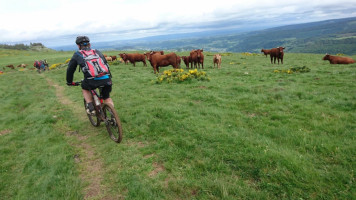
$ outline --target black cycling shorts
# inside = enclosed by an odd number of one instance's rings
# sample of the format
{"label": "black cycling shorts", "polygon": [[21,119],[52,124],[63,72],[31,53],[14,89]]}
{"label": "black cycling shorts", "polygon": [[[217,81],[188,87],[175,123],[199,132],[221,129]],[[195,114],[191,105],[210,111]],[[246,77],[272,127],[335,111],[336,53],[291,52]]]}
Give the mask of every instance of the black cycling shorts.
{"label": "black cycling shorts", "polygon": [[109,79],[96,80],[90,79],[84,79],[81,85],[82,89],[89,90],[95,89],[101,86],[104,86],[101,93],[104,100],[108,98],[110,98],[110,93],[112,90],[112,83],[111,78],[107,78]]}

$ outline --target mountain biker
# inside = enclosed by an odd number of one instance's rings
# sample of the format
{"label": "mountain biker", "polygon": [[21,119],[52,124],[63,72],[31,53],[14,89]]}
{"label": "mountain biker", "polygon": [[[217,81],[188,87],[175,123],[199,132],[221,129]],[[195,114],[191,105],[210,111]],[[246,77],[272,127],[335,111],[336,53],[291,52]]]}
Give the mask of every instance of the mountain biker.
{"label": "mountain biker", "polygon": [[[109,73],[99,77],[93,77],[87,68],[86,63],[84,59],[84,55],[83,52],[92,51],[91,46],[89,38],[86,36],[78,36],[75,41],[77,45],[79,50],[74,53],[68,65],[66,76],[67,85],[70,86],[76,85],[73,81],[74,72],[76,71],[77,65],[80,65],[80,69],[82,69],[84,75],[84,79],[81,84],[82,88],[82,92],[85,100],[87,103],[87,110],[88,114],[94,114],[95,112],[92,96],[90,90],[97,88],[100,86],[104,86],[102,90],[103,100],[104,98],[105,103],[110,103],[108,104],[114,105],[112,99],[110,98],[110,94],[112,87],[111,74]],[[93,49],[93,50],[104,62],[109,70],[109,67],[105,58],[99,50]]]}

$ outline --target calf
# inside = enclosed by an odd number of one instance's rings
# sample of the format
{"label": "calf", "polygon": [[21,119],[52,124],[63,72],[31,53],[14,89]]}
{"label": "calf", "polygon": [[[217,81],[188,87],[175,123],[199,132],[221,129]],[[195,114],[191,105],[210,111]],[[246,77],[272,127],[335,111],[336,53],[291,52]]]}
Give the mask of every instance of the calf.
{"label": "calf", "polygon": [[178,68],[177,59],[177,55],[174,53],[173,52],[165,55],[160,55],[162,54],[150,52],[145,54],[146,55],[154,70],[155,75],[158,71],[159,74],[159,67],[163,67],[167,66],[172,65],[174,69],[176,69]]}
{"label": "calf", "polygon": [[330,64],[349,64],[356,63],[354,62],[356,61],[351,58],[346,57],[334,56],[327,54],[323,57],[323,60],[329,60]]}
{"label": "calf", "polygon": [[269,49],[261,49],[261,52],[263,52],[267,59],[267,55],[270,54],[271,50]]}
{"label": "calf", "polygon": [[219,70],[221,67],[221,55],[220,54],[216,54],[215,56],[214,54],[213,61],[214,67],[212,68],[215,68],[215,65],[216,63]]}
{"label": "calf", "polygon": [[185,64],[187,69],[189,69],[190,57],[191,56],[182,56],[182,59]]}
{"label": "calf", "polygon": [[112,58],[112,62],[113,61],[117,60],[117,57],[115,56],[109,56]]}

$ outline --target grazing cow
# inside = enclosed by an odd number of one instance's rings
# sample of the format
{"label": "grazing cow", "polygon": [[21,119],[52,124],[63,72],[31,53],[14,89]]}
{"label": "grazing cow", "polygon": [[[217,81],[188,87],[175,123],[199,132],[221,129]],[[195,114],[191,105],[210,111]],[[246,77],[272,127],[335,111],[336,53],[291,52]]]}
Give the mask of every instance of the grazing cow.
{"label": "grazing cow", "polygon": [[191,56],[182,56],[182,60],[183,60],[185,64],[187,69],[189,69],[190,57]]}
{"label": "grazing cow", "polygon": [[5,66],[12,69],[14,69],[14,67],[12,64],[10,65]]}
{"label": "grazing cow", "polygon": [[261,52],[263,52],[267,59],[267,55],[270,54],[271,50],[272,49],[261,49]]}
{"label": "grazing cow", "polygon": [[271,64],[273,64],[272,60],[273,61],[274,59],[274,65],[276,62],[276,58],[278,61],[278,65],[280,60],[281,60],[281,64],[283,64],[283,58],[284,54],[283,50],[286,48],[282,47],[278,47],[276,48],[272,48],[270,51]]}
{"label": "grazing cow", "polygon": [[334,56],[327,54],[323,57],[323,60],[329,60],[330,64],[349,64],[356,63],[354,62],[356,61],[351,58],[346,57]]}
{"label": "grazing cow", "polygon": [[221,67],[221,55],[220,54],[216,54],[215,56],[214,54],[213,61],[214,67],[212,68],[215,68],[215,65],[216,63],[219,70]]}
{"label": "grazing cow", "polygon": [[144,54],[146,55],[154,70],[155,75],[158,71],[159,74],[159,67],[163,67],[167,66],[172,65],[174,69],[176,69],[178,68],[177,59],[177,55],[174,53],[173,52],[165,55],[160,55],[159,53],[155,53],[152,52]]}
{"label": "grazing cow", "polygon": [[112,58],[112,62],[113,61],[117,60],[117,57],[115,56],[109,56]]}
{"label": "grazing cow", "polygon": [[29,65],[26,64],[20,64],[16,67],[20,67],[27,68],[25,67]]}
{"label": "grazing cow", "polygon": [[200,64],[202,64],[202,69],[204,69],[203,65],[204,61],[203,49],[195,49],[197,50],[192,50],[190,53],[191,61],[190,59],[191,67],[192,68],[193,68],[193,64],[194,62],[194,67],[197,68],[197,64],[198,64],[198,68],[200,68]]}
{"label": "grazing cow", "polygon": [[143,62],[144,66],[147,66],[146,62],[146,58],[144,54],[135,53],[129,54],[124,53],[123,56],[124,58],[123,59],[125,62],[125,59],[131,63],[135,66],[135,63],[138,62]]}

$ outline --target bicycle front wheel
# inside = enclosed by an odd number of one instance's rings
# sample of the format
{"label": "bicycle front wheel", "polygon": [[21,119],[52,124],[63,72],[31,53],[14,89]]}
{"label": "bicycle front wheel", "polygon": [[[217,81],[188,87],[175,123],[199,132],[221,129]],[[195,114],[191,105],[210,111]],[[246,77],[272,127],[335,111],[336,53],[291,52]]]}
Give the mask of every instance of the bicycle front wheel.
{"label": "bicycle front wheel", "polygon": [[86,110],[87,108],[85,98],[84,100],[84,104],[85,112],[86,112],[89,119],[89,120],[93,126],[97,127],[99,126],[101,121],[100,118],[99,116],[98,118],[98,114],[94,115],[88,114]]}
{"label": "bicycle front wheel", "polygon": [[104,102],[103,106],[103,110],[106,120],[106,124],[107,130],[109,134],[111,139],[118,143],[120,143],[122,139],[123,135],[123,133],[120,119],[116,111],[111,104],[105,104]]}

